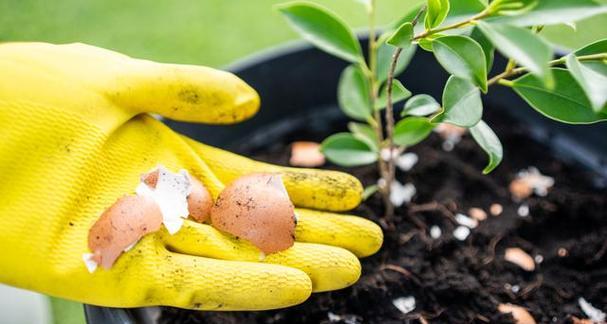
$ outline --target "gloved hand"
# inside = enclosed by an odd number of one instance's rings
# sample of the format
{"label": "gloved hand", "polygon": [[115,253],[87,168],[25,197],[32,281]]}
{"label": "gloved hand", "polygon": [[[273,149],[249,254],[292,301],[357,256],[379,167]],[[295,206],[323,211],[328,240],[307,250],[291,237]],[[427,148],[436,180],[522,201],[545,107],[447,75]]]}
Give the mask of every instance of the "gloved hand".
{"label": "gloved hand", "polygon": [[[258,162],[199,143],[176,133],[146,113],[156,113],[176,120],[220,124],[234,123],[252,116],[258,109],[259,99],[254,90],[232,74],[198,66],[160,64],[131,58],[114,52],[82,44],[54,45],[39,43],[9,43],[0,45],[0,243],[3,249],[0,259],[0,282],[86,303],[117,307],[160,305],[209,310],[253,310],[279,308],[303,302],[312,292],[335,290],[353,284],[360,276],[359,258],[377,252],[382,242],[382,232],[374,223],[358,217],[318,211],[343,211],[353,208],[360,202],[361,186],[356,179],[343,173],[278,167]],[[203,183],[215,198],[227,182],[250,172],[280,172],[299,216],[295,246],[259,260],[259,250],[247,242],[223,233],[210,226],[187,220],[179,232],[170,236],[164,228],[143,238],[129,251],[121,255],[111,269],[88,272],[81,258],[87,251],[88,232],[101,213],[123,195],[133,193],[141,175],[161,163],[173,172],[183,168]]]}

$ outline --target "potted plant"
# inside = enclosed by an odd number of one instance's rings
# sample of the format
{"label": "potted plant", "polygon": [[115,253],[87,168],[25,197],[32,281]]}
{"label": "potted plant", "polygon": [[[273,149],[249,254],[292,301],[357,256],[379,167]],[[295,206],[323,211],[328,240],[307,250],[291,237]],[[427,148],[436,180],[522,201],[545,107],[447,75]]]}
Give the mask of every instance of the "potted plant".
{"label": "potted plant", "polygon": [[542,25],[571,22],[606,10],[592,1],[529,1],[525,0],[467,1],[430,0],[379,33],[373,23],[375,1],[361,1],[370,16],[369,36],[360,43],[336,15],[314,4],[296,2],[278,8],[306,39],[337,58],[308,47],[294,47],[245,62],[232,69],[260,92],[263,104],[261,113],[248,122],[225,130],[225,136],[217,138],[217,128],[166,121],[170,126],[190,136],[272,162],[287,163],[289,144],[296,140],[324,140],[321,148],[334,167],[354,174],[367,185],[367,200],[354,212],[382,223],[386,234],[383,250],[363,262],[363,276],[357,285],[339,292],[316,295],[302,305],[284,310],[247,313],[200,313],[173,309],[117,310],[87,307],[89,322],[98,322],[101,314],[121,321],[150,320],[154,311],[161,321],[177,322],[195,318],[208,322],[380,322],[412,320],[423,322],[544,322],[572,322],[583,319],[600,319],[607,297],[604,276],[607,266],[607,223],[603,217],[607,212],[607,148],[604,141],[607,129],[600,121],[606,120],[607,40],[599,41],[565,55],[557,55],[541,37]]}

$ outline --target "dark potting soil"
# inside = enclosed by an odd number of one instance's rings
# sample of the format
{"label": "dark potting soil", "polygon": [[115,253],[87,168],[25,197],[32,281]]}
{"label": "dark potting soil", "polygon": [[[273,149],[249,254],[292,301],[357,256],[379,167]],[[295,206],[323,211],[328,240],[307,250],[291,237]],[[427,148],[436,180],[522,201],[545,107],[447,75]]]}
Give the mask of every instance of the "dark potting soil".
{"label": "dark potting soil", "polygon": [[[397,179],[402,183],[412,182],[418,189],[412,203],[396,209],[395,230],[385,230],[385,242],[377,255],[362,259],[363,271],[360,279],[354,286],[335,292],[315,294],[303,304],[283,310],[256,312],[201,312],[164,308],[160,323],[330,323],[329,312],[340,317],[342,323],[400,323],[404,322],[455,323],[513,323],[512,316],[498,312],[497,304],[510,303],[526,307],[538,323],[572,323],[572,316],[586,318],[578,304],[578,298],[583,297],[598,309],[607,310],[607,189],[597,187],[596,176],[577,166],[564,163],[545,146],[529,138],[525,126],[488,109],[485,116],[500,138],[504,147],[504,162],[492,173],[485,177],[480,172],[486,162],[486,154],[466,135],[451,153],[441,150],[441,140],[435,133],[426,141],[408,150],[419,155],[419,162],[407,173],[398,172]],[[507,187],[519,170],[535,165],[544,174],[555,178],[555,184],[546,197],[533,196],[521,202],[514,202]],[[255,159],[286,165],[289,157],[289,143],[296,140],[320,140],[329,134],[318,134],[298,128],[262,152],[252,152]],[[462,242],[451,234],[457,226],[452,217],[456,213],[466,213],[470,207],[483,208],[489,216]],[[504,249],[518,246],[534,257],[543,259],[534,271],[528,272],[503,259]],[[351,213],[379,222],[383,211],[380,196],[374,195]],[[366,185],[376,183],[377,175],[373,166],[345,169],[333,166],[326,167],[353,173]],[[395,298],[413,296],[416,301],[416,308],[408,314],[401,313],[392,303]],[[491,217],[488,209],[493,202],[503,205],[503,214]],[[431,239],[428,228],[439,225],[443,234],[437,239]],[[522,204],[529,205],[529,215],[521,218],[517,211]],[[344,126],[340,122],[336,129]]]}

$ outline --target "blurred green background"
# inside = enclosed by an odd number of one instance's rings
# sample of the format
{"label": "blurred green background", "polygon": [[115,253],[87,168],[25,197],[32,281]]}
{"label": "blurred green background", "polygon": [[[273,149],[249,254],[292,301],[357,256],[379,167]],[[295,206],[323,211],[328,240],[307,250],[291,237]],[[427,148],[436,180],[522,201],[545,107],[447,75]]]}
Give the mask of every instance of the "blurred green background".
{"label": "blurred green background", "polygon": [[[165,62],[199,64],[215,67],[224,67],[238,59],[297,37],[272,7],[275,3],[288,2],[276,0],[97,0],[93,1],[71,0],[0,0],[0,41],[43,41],[56,43],[82,42],[119,51],[134,57],[150,59]],[[574,48],[593,40],[607,37],[607,14],[577,23],[577,32],[565,26],[550,27],[541,33],[561,48]],[[364,26],[366,22],[364,8],[355,0],[318,0],[314,2],[322,4],[338,13],[350,24],[359,27]],[[378,0],[378,23],[386,24],[404,14],[410,6],[424,0]],[[56,323],[83,323],[82,305],[53,298],[51,302]]]}

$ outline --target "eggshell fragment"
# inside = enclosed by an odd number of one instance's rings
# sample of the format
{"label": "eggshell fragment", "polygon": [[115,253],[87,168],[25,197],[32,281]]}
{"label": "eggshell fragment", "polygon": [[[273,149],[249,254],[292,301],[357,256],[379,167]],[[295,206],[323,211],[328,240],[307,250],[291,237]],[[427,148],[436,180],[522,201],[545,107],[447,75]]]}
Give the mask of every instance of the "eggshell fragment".
{"label": "eggshell fragment", "polygon": [[141,181],[151,188],[156,188],[156,187],[158,180],[159,175],[159,171],[157,168],[156,170],[149,172],[145,174],[141,175]]}
{"label": "eggshell fragment", "polygon": [[188,210],[192,218],[198,222],[204,222],[210,219],[210,215],[213,204],[213,200],[209,192],[206,188],[201,182],[194,178],[190,176],[191,187],[191,191],[187,198],[188,206]]}
{"label": "eggshell fragment", "polygon": [[581,319],[574,316],[571,316],[572,323],[575,324],[594,324],[596,323],[592,320],[588,319]]}
{"label": "eggshell fragment", "polygon": [[[198,180],[186,173],[188,178],[190,187],[189,193],[187,196],[187,206],[190,217],[198,222],[204,222],[210,219],[210,212],[213,202],[211,195],[204,185]],[[154,170],[141,176],[141,181],[149,187],[155,189],[158,182],[160,169]]]}
{"label": "eggshell fragment", "polygon": [[325,157],[320,150],[320,145],[319,143],[304,141],[301,141],[292,143],[291,148],[291,157],[289,162],[291,166],[310,167],[315,167],[323,165],[325,162]]}
{"label": "eggshell fragment", "polygon": [[533,258],[523,250],[519,248],[507,248],[505,251],[504,259],[509,262],[513,263],[517,265],[526,271],[535,271],[535,263]]}
{"label": "eggshell fragment", "polygon": [[514,198],[521,200],[527,198],[531,196],[533,192],[533,188],[529,186],[527,182],[523,179],[516,179],[511,182],[509,186],[509,190]]}
{"label": "eggshell fragment", "polygon": [[491,215],[495,216],[499,216],[503,211],[503,207],[502,205],[497,203],[493,203],[490,207],[490,211]]}
{"label": "eggshell fragment", "polygon": [[294,208],[279,174],[265,173],[258,173],[244,176],[229,184],[219,195],[211,210],[211,220],[214,227],[238,237],[244,238],[260,249],[263,253],[268,254],[284,250],[294,245],[295,217]]}
{"label": "eggshell fragment", "polygon": [[451,151],[456,144],[460,142],[463,135],[467,132],[467,128],[465,128],[445,123],[440,123],[434,130],[444,141],[442,147],[446,151]]}
{"label": "eggshell fragment", "polygon": [[478,221],[482,221],[486,219],[487,218],[487,214],[483,209],[475,207],[468,209],[468,214],[474,219]]}
{"label": "eggshell fragment", "polygon": [[90,261],[93,261],[105,268],[109,269],[124,250],[141,239],[144,235],[159,230],[163,219],[159,206],[151,198],[140,196],[124,196],[116,201],[110,208],[106,210],[91,228],[89,231],[88,244],[89,249],[93,252]]}
{"label": "eggshell fragment", "polygon": [[530,167],[529,168],[519,171],[517,178],[510,183],[509,189],[515,199],[520,200],[524,199],[530,196],[534,193],[539,196],[546,196],[549,189],[553,186],[555,182],[553,178],[542,174],[540,172],[536,167]]}
{"label": "eggshell fragment", "polygon": [[605,323],[606,317],[607,319],[607,314],[599,309],[595,307],[587,301],[582,297],[578,298],[578,303],[583,312],[588,316],[588,318],[592,320],[597,323]]}
{"label": "eggshell fragment", "polygon": [[[137,195],[147,197],[151,199],[157,204],[161,211],[164,226],[171,235],[180,230],[184,220],[189,215],[187,197],[190,193],[191,189],[191,183],[189,173],[185,170],[181,170],[176,173],[172,172],[161,165],[159,165],[157,169],[153,171],[150,180],[145,174],[142,181],[135,190]],[[148,183],[154,184],[155,181],[155,187],[150,187]]]}
{"label": "eggshell fragment", "polygon": [[512,316],[517,324],[535,324],[536,322],[529,312],[523,307],[508,303],[504,304],[499,304],[498,307],[499,312],[504,313],[511,313]]}

